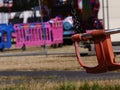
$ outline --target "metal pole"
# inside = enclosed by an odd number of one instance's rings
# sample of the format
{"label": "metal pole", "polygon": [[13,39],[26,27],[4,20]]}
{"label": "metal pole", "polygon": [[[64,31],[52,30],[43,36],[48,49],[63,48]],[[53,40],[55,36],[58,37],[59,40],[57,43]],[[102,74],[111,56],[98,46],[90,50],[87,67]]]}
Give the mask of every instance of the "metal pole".
{"label": "metal pole", "polygon": [[42,8],[41,4],[41,0],[38,0],[39,4],[39,9],[41,10],[39,10],[41,17],[42,31],[43,29],[44,35],[44,46],[45,54],[47,55],[46,42],[46,29],[43,27],[45,26],[43,21]]}
{"label": "metal pole", "polygon": [[[105,34],[108,35],[113,34],[120,33],[120,28],[113,28],[115,29],[111,29],[105,30]],[[86,34],[82,34],[81,38],[83,39],[88,38],[88,39],[93,38],[92,34],[90,33],[84,33]]]}
{"label": "metal pole", "polygon": [[107,12],[107,29],[109,29],[109,5],[108,0],[106,0],[106,4]]}
{"label": "metal pole", "polygon": [[43,25],[43,20],[42,9],[41,4],[41,0],[38,0],[39,4],[39,10],[41,17],[41,22]]}
{"label": "metal pole", "polygon": [[103,29],[105,29],[105,15],[104,4],[104,0],[102,0],[102,9],[103,13],[102,11],[103,17],[103,21],[104,25]]}

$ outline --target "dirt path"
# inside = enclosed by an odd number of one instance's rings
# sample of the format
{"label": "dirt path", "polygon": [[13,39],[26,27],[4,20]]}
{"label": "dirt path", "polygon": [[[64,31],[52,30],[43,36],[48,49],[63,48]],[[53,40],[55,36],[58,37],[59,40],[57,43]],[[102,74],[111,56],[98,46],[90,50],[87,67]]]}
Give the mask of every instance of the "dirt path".
{"label": "dirt path", "polygon": [[71,80],[103,80],[116,79],[120,79],[120,72],[111,72],[107,73],[95,74],[89,74],[83,71],[0,71],[0,76],[20,76],[35,77],[51,77],[53,81],[54,80],[66,80],[64,79]]}

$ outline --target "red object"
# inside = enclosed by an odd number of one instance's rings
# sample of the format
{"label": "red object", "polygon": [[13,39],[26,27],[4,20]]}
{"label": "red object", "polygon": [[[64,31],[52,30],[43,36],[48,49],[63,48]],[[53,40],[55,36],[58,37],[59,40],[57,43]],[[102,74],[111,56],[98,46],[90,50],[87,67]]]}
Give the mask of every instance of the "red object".
{"label": "red object", "polygon": [[101,73],[109,71],[111,71],[115,70],[120,69],[120,63],[115,62],[115,59],[112,47],[111,38],[110,40],[110,35],[106,35],[104,31],[105,30],[94,30],[96,31],[92,31],[91,33],[93,41],[94,41],[96,53],[98,64],[97,66],[93,67],[86,66],[83,62],[81,58],[80,53],[78,49],[79,49],[78,44],[79,41],[84,40],[81,36],[83,34],[77,34],[72,36],[72,40],[76,43],[74,43],[75,47],[75,50],[77,57],[78,60],[80,65],[84,68],[85,68],[87,73]]}

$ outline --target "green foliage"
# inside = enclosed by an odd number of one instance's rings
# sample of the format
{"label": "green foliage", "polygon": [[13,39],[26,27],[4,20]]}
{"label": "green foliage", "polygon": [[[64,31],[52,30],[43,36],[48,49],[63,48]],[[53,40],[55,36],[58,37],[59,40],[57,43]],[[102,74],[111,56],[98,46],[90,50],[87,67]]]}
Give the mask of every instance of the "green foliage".
{"label": "green foliage", "polygon": [[23,86],[24,87],[18,86],[14,87],[8,87],[0,89],[1,90],[29,90],[27,88]]}
{"label": "green foliage", "polygon": [[105,84],[101,85],[100,84],[95,82],[91,84],[90,82],[85,82],[81,84],[76,84],[76,82],[63,82],[59,83],[61,82],[55,83],[51,83],[51,86],[50,87],[46,86],[48,82],[46,82],[46,85],[44,85],[39,82],[30,82],[32,83],[17,84],[9,86],[3,87],[5,88],[0,87],[0,90],[34,90],[32,89],[36,90],[40,90],[42,87],[42,90],[120,90],[120,85],[115,84],[111,85],[107,84],[109,85],[103,85]]}
{"label": "green foliage", "polygon": [[81,86],[80,85],[79,90],[90,90],[90,86],[87,82],[85,83],[83,83],[85,84]]}
{"label": "green foliage", "polygon": [[76,86],[74,84],[70,83],[66,84],[67,83],[63,83],[56,89],[59,90],[76,90]]}
{"label": "green foliage", "polygon": [[92,88],[91,86],[92,90],[102,90],[101,86],[97,83],[94,83],[96,84],[93,84]]}

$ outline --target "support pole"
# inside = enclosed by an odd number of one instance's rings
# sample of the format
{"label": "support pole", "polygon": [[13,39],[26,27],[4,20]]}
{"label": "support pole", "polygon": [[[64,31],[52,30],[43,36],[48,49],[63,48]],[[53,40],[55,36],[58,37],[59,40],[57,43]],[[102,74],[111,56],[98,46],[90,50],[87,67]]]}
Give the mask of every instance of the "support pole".
{"label": "support pole", "polygon": [[104,4],[104,0],[102,0],[102,9],[103,13],[102,11],[103,17],[103,22],[104,24],[103,29],[105,29],[105,15]]}
{"label": "support pole", "polygon": [[109,29],[109,4],[108,0],[106,0],[106,4],[107,16],[107,29]]}
{"label": "support pole", "polygon": [[45,26],[43,20],[42,7],[41,0],[38,0],[39,4],[39,12],[41,16],[41,19],[42,29],[44,33],[44,46],[45,54],[47,55],[46,42],[46,31],[44,27]]}
{"label": "support pole", "polygon": [[[114,28],[116,29],[112,29],[104,30],[104,31],[106,35],[115,34],[120,33],[120,28]],[[82,34],[81,37],[82,39],[89,38],[87,39],[93,38],[91,33],[84,33],[86,34]],[[96,29],[96,31],[97,31],[97,30]]]}

